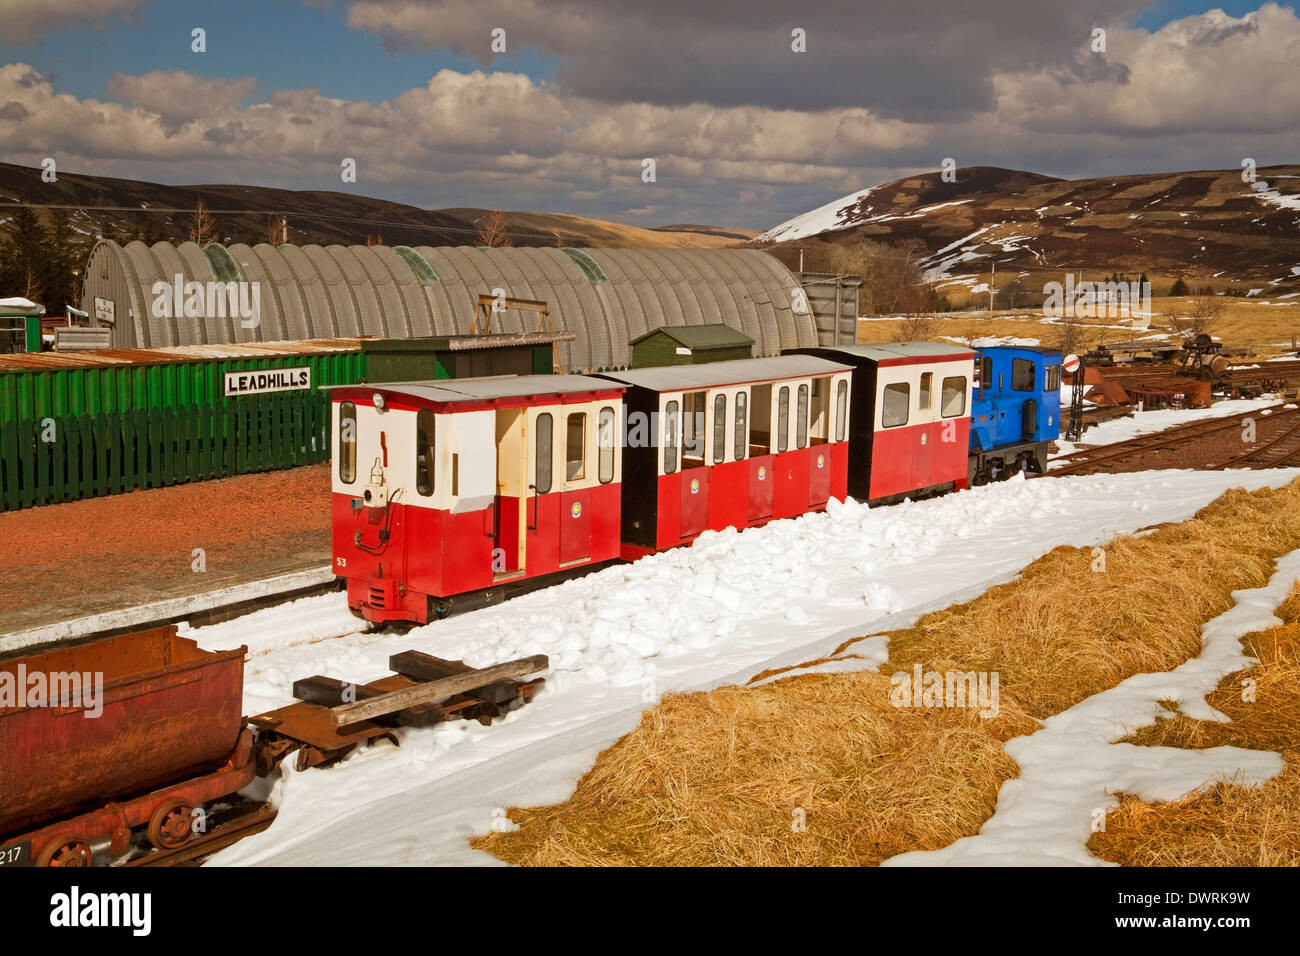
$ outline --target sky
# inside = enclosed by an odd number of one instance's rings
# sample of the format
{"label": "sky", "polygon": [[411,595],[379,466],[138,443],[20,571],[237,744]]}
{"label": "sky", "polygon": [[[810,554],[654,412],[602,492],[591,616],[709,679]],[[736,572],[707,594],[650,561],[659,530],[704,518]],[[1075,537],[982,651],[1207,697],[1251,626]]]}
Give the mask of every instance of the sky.
{"label": "sky", "polygon": [[[939,168],[944,159],[1073,177],[1236,167],[1248,156],[1261,166],[1296,161],[1300,135],[1300,19],[1292,6],[1229,1],[1215,6],[1183,0],[816,0],[803,4],[757,0],[231,0],[0,0],[0,161],[36,166],[53,156],[60,170],[179,184],[226,183],[356,192],[431,208],[469,206],[562,212],[646,226],[693,222],[762,229],[867,186]],[[356,160],[356,182],[343,182],[342,159]]]}

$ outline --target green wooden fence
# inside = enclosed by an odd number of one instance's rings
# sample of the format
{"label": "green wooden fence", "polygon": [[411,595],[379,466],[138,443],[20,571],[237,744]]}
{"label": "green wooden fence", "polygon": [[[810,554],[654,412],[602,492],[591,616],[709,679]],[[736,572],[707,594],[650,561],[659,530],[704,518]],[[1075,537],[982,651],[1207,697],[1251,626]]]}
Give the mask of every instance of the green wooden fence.
{"label": "green wooden fence", "polygon": [[62,501],[321,462],[330,457],[329,410],[328,393],[312,391],[259,395],[256,399],[217,406],[141,408],[22,421],[0,421],[0,511]]}

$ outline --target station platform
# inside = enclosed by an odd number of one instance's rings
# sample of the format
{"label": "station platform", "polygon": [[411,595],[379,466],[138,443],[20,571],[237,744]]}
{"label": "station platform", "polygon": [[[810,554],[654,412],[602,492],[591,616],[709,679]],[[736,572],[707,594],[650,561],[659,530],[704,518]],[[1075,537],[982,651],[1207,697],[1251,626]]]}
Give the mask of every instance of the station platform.
{"label": "station platform", "polygon": [[111,626],[116,619],[130,624],[130,608],[157,603],[169,608],[212,606],[223,590],[273,578],[285,590],[330,578],[329,463],[237,476],[0,513],[0,654],[12,643],[5,636],[46,632],[58,639],[76,639],[68,623],[97,618]]}

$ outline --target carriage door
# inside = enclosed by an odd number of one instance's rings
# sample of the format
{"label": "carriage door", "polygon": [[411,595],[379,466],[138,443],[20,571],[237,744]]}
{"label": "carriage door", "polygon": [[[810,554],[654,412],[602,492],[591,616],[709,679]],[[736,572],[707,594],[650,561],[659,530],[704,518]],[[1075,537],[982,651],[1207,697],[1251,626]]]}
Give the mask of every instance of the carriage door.
{"label": "carriage door", "polygon": [[768,519],[773,515],[774,488],[775,480],[772,451],[772,409],[773,397],[771,384],[751,386],[747,410],[750,420],[748,425],[749,467],[748,519],[751,523]]}
{"label": "carriage door", "polygon": [[707,435],[705,406],[706,391],[683,393],[682,432],[682,469],[680,487],[679,534],[682,539],[696,536],[708,527],[709,470],[706,466],[705,445]]}
{"label": "carriage door", "polygon": [[815,508],[825,504],[829,498],[831,485],[831,456],[829,443],[831,434],[831,377],[813,378],[808,431],[810,448],[809,461],[809,485],[808,506]]}
{"label": "carriage door", "polygon": [[936,484],[934,461],[935,444],[941,437],[935,424],[937,399],[934,391],[935,377],[933,371],[921,371],[917,384],[917,409],[915,435],[912,443],[913,463],[912,486],[918,490]]}
{"label": "carriage door", "polygon": [[560,503],[559,562],[563,565],[588,560],[591,554],[591,488],[594,475],[594,407],[590,405],[561,406],[563,414],[563,426],[558,436],[562,444],[564,473]]}
{"label": "carriage door", "polygon": [[496,576],[513,575],[525,571],[527,509],[530,505],[529,481],[527,475],[527,449],[524,437],[525,433],[526,411],[521,408],[497,410],[496,415],[497,471],[497,493],[492,531],[493,539],[493,569]]}

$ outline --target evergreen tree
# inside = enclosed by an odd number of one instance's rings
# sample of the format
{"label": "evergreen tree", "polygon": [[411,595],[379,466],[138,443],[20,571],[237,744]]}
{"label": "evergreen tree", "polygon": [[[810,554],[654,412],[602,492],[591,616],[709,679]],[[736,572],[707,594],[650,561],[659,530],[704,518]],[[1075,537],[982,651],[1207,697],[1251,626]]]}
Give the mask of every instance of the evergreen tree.
{"label": "evergreen tree", "polygon": [[1178,277],[1169,291],[1169,296],[1174,297],[1182,297],[1190,294],[1187,285],[1182,277]]}
{"label": "evergreen tree", "polygon": [[46,277],[45,258],[47,250],[47,231],[35,211],[27,207],[20,207],[8,225],[8,236],[0,246],[0,296],[23,296],[44,305],[44,284]]}

